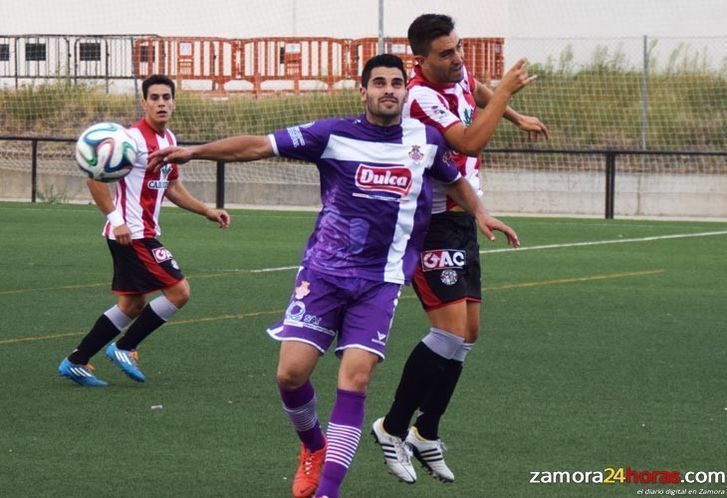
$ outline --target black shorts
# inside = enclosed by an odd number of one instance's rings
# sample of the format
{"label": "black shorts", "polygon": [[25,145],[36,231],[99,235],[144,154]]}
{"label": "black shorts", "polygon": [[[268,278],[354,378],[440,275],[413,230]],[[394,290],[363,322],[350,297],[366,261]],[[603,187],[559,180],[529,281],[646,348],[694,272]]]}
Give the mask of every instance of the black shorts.
{"label": "black shorts", "polygon": [[412,283],[414,289],[425,310],[432,310],[461,300],[481,302],[481,273],[477,229],[475,219],[467,213],[454,211],[432,215],[428,231]]}
{"label": "black shorts", "polygon": [[185,278],[172,254],[157,239],[148,238],[144,239],[134,239],[129,246],[122,245],[114,240],[106,239],[112,256],[114,269],[112,285],[112,291],[117,294],[144,294],[172,286]]}

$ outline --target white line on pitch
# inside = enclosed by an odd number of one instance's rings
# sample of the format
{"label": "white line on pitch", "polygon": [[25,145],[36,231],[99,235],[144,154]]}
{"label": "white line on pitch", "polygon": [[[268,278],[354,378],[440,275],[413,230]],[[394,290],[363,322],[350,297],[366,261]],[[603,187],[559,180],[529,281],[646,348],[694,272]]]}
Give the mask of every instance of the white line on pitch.
{"label": "white line on pitch", "polygon": [[[586,246],[640,242],[671,239],[712,236],[721,235],[726,235],[727,231],[712,231],[687,234],[677,234],[626,239],[619,239],[559,244],[520,247],[516,249],[512,248],[505,248],[486,250],[481,250],[479,254],[489,254],[507,252],[519,252],[523,251],[564,248]],[[290,266],[286,267],[282,267],[266,268],[254,270],[247,270],[251,273],[260,273],[290,270],[299,268],[299,266]]]}
{"label": "white line on pitch", "polygon": [[[300,264],[295,266],[281,267],[270,268],[266,268],[253,270],[249,270],[250,273],[262,273],[267,272],[282,271],[287,270],[296,269],[300,268]],[[241,270],[244,271],[246,270]]]}
{"label": "white line on pitch", "polygon": [[599,245],[628,243],[661,240],[696,237],[702,237],[720,235],[726,235],[727,231],[712,231],[686,234],[677,234],[626,239],[619,239],[572,243],[562,244],[557,244],[534,246],[528,246],[517,248],[505,248],[486,250],[481,250],[479,254],[488,254],[506,252],[518,252],[530,250],[537,250]]}

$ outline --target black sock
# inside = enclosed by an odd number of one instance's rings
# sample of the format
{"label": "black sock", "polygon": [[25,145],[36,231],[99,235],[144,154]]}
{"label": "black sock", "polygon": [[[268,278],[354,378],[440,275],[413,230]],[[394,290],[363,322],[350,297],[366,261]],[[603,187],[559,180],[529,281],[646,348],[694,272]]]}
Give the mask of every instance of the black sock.
{"label": "black sock", "polygon": [[396,392],[394,401],[384,421],[384,427],[386,431],[393,435],[404,437],[407,432],[411,418],[416,410],[429,395],[433,385],[435,385],[444,373],[448,360],[434,352],[421,341],[411,353],[406,363]]}
{"label": "black sock", "polygon": [[147,304],[141,313],[128,329],[125,335],[117,341],[116,346],[120,349],[129,351],[135,350],[140,343],[155,330],[165,323],[165,320],[158,316],[151,307]]}
{"label": "black sock", "polygon": [[447,408],[456,387],[464,364],[460,361],[450,359],[441,381],[420,406],[421,413],[414,424],[417,428],[420,435],[425,438],[430,440],[434,440],[438,439],[438,430],[440,421]]}
{"label": "black sock", "polygon": [[120,332],[120,331],[106,315],[102,314],[87,335],[82,340],[78,347],[67,357],[71,363],[84,365],[88,363],[91,357],[97,353]]}

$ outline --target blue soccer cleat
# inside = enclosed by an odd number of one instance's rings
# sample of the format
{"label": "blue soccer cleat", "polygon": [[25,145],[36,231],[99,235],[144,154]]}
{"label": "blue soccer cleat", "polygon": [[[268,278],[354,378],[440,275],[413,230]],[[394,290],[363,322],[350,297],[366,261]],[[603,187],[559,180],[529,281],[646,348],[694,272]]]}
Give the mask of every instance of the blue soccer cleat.
{"label": "blue soccer cleat", "polygon": [[101,387],[109,385],[106,382],[99,379],[93,374],[94,367],[89,364],[84,365],[71,363],[67,358],[63,359],[58,368],[58,372],[61,376],[66,377],[82,386],[97,387]]}
{"label": "blue soccer cleat", "polygon": [[123,350],[118,348],[115,343],[111,343],[107,348],[105,352],[105,356],[124,372],[130,378],[138,382],[145,382],[145,376],[137,366],[138,354],[135,350],[131,351]]}

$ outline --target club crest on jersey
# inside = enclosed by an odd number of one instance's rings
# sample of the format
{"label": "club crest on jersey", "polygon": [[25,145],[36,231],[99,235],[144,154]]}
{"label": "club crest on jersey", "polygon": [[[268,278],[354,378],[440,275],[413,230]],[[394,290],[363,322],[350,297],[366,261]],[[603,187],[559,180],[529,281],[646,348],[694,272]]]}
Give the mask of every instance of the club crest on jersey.
{"label": "club crest on jersey", "polygon": [[448,269],[460,269],[465,266],[466,258],[466,252],[462,250],[445,249],[443,250],[435,250],[423,251],[421,254],[421,265],[423,271],[428,271]]}
{"label": "club crest on jersey", "polygon": [[168,177],[172,170],[172,165],[168,164],[164,164],[160,169],[161,173],[161,177],[157,180],[150,180],[147,184],[148,188],[153,189],[159,190],[168,188],[170,181],[169,183]]}
{"label": "club crest on jersey", "polygon": [[356,172],[355,183],[359,189],[366,190],[389,192],[405,196],[410,192],[412,181],[412,174],[410,170],[404,167],[395,166],[387,167],[372,166],[364,164],[359,164]]}
{"label": "club crest on jersey", "polygon": [[415,164],[417,164],[424,158],[424,154],[421,152],[420,147],[419,145],[413,145],[410,152],[409,151],[408,155],[412,160]]}
{"label": "club crest on jersey", "polygon": [[472,108],[466,108],[464,111],[464,119],[463,119],[465,127],[469,127],[472,123],[473,117],[474,112]]}
{"label": "club crest on jersey", "polygon": [[444,285],[450,286],[456,284],[458,280],[458,276],[456,270],[449,269],[442,271],[440,279]]}
{"label": "club crest on jersey", "polygon": [[301,286],[296,287],[295,290],[295,298],[299,300],[302,299],[309,294],[310,294],[310,288],[309,290],[310,283],[307,281],[302,281],[300,285]]}
{"label": "club crest on jersey", "polygon": [[161,263],[168,260],[172,259],[173,257],[172,253],[164,247],[160,247],[152,249],[152,254],[157,263]]}

